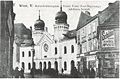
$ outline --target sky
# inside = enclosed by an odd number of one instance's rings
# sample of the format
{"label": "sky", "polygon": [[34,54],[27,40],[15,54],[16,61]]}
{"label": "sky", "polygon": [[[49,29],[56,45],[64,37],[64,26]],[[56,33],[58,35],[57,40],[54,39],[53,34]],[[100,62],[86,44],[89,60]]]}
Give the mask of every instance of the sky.
{"label": "sky", "polygon": [[[15,18],[15,23],[22,23],[28,28],[30,28],[31,25],[34,30],[34,25],[35,21],[38,19],[39,13],[39,9],[40,11],[40,17],[45,23],[45,27],[48,27],[48,31],[50,34],[54,34],[54,29],[53,25],[55,24],[55,17],[57,12],[60,11],[60,0],[13,0],[14,5],[13,8],[16,15]],[[62,0],[62,10],[67,13],[68,18],[67,21],[68,25],[69,23],[69,28],[70,30],[78,28],[77,27],[77,26],[79,19],[81,11],[86,12],[84,11],[89,11],[91,16],[97,15],[98,11],[102,11],[103,10],[107,7],[108,7],[108,3],[112,3],[116,1],[117,0]]]}

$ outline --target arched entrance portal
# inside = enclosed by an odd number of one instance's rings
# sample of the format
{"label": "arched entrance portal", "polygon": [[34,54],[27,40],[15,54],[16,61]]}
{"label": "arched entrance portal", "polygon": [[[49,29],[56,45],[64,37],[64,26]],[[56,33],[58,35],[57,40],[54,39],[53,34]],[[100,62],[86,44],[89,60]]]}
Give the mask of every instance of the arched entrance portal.
{"label": "arched entrance portal", "polygon": [[48,64],[48,68],[51,68],[51,62],[49,60]]}
{"label": "arched entrance portal", "polygon": [[75,66],[74,61],[72,59],[71,64],[71,71]]}
{"label": "arched entrance portal", "polygon": [[55,64],[55,69],[58,70],[58,62],[56,60],[54,64]]}

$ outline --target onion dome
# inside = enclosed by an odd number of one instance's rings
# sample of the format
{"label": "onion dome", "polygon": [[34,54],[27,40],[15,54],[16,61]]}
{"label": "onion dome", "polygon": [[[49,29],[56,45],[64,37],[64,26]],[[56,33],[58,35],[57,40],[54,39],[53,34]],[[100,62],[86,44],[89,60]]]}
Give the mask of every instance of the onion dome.
{"label": "onion dome", "polygon": [[40,19],[40,10],[39,13],[39,19],[37,20],[36,21],[34,25],[35,30],[44,30],[45,25],[44,21]]}
{"label": "onion dome", "polygon": [[61,5],[59,13],[58,11],[55,18],[56,21],[54,22],[59,23],[67,23],[67,14],[63,11],[62,10],[62,2],[61,0]]}

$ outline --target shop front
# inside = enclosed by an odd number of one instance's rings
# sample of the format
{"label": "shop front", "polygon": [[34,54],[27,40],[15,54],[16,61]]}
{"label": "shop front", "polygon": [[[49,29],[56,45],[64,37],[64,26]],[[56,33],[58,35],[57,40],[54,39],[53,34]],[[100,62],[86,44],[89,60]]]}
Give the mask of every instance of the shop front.
{"label": "shop front", "polygon": [[117,28],[110,28],[106,26],[106,27],[100,29],[100,41],[99,39],[100,44],[99,44],[100,46],[98,54],[97,52],[97,57],[99,61],[98,65],[99,73],[99,77],[108,78],[119,78],[119,39],[118,41],[119,33],[119,29]]}
{"label": "shop front", "polygon": [[99,59],[98,67],[99,77],[106,78],[118,78],[119,76],[119,53],[117,52],[99,52],[97,55],[98,61]]}
{"label": "shop front", "polygon": [[96,52],[91,52],[87,55],[86,56],[86,63],[87,65],[86,66],[89,70],[91,67],[94,68],[96,76],[95,74],[96,78],[97,77],[98,71],[98,61],[97,57]]}
{"label": "shop front", "polygon": [[80,59],[79,66],[78,64],[79,69],[78,70],[79,72],[83,72],[83,70],[86,66],[86,57],[85,56],[81,56]]}

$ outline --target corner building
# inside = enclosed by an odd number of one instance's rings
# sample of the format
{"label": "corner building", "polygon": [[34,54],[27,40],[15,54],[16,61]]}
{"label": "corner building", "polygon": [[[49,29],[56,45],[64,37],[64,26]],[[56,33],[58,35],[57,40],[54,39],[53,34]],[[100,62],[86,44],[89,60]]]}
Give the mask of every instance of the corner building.
{"label": "corner building", "polygon": [[[79,53],[77,57],[80,59],[80,63],[79,67],[81,70],[79,71],[81,71],[86,67],[88,68],[93,67],[96,73],[96,77],[109,78],[118,78],[119,76],[119,63],[118,65],[119,59],[119,43],[118,45],[119,39],[116,38],[119,37],[119,20],[118,16],[119,12],[118,13],[119,7],[119,1],[117,1],[113,3],[109,3],[109,6],[102,11],[99,11],[95,16],[91,17],[84,17],[84,21],[85,20],[81,25],[80,23],[78,24],[77,35],[77,41],[78,47],[80,50],[78,51]],[[80,19],[81,21],[81,18]]]}

